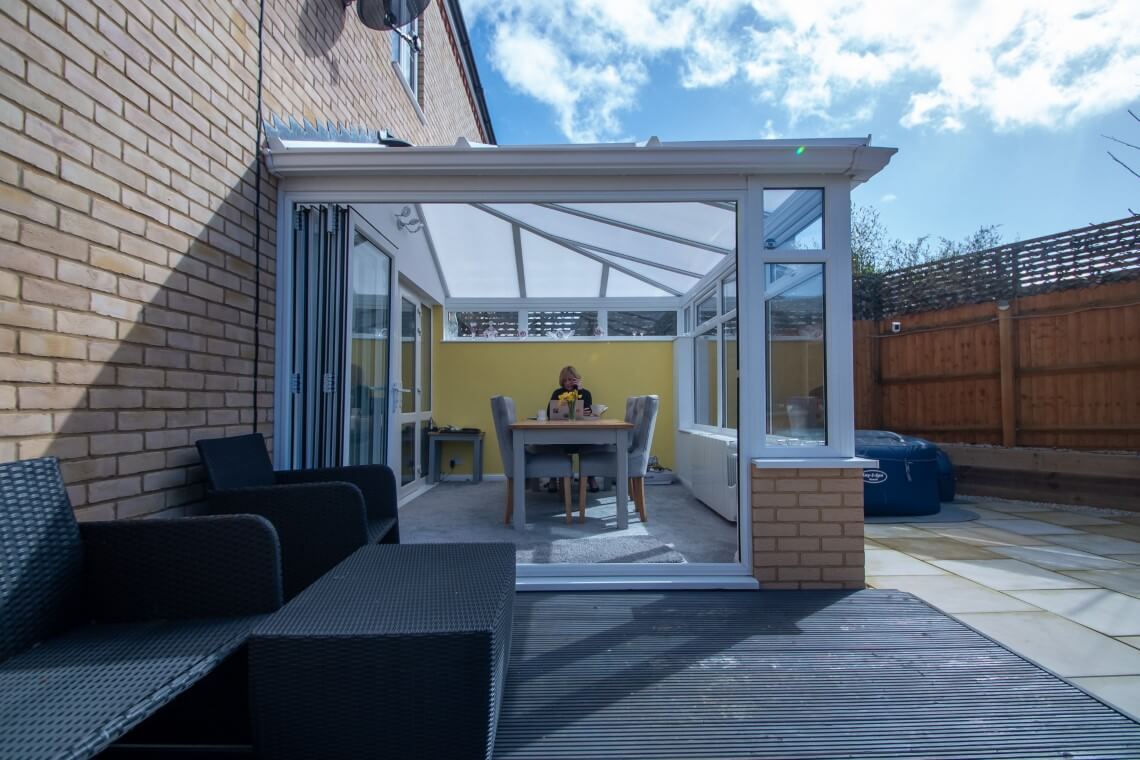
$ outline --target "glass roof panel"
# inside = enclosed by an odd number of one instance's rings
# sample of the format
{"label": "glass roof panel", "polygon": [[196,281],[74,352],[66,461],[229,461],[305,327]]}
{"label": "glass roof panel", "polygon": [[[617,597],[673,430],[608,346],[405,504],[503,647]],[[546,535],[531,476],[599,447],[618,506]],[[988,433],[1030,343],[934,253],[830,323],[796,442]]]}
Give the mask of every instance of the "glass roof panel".
{"label": "glass roof panel", "polygon": [[[487,204],[492,208],[551,235],[631,256],[647,261],[659,262],[703,275],[723,260],[723,254],[663,239],[650,235],[583,218],[555,209],[532,204]],[[684,206],[690,204],[674,204]]]}
{"label": "glass roof panel", "polygon": [[527,297],[596,297],[600,295],[602,264],[524,230],[521,234],[523,263]]}
{"label": "glass roof panel", "polygon": [[636,202],[632,203],[565,203],[556,205],[691,240],[733,250],[736,243],[736,220],[734,203],[730,209],[714,203],[692,202]]}
{"label": "glass roof panel", "polygon": [[422,208],[450,297],[516,298],[520,296],[512,231],[509,224],[466,204],[424,204]]}
{"label": "glass roof panel", "polygon": [[596,255],[617,267],[625,269],[632,273],[648,278],[658,284],[671,288],[679,293],[684,294],[698,282],[700,278],[692,277],[638,262],[634,262],[600,253]]}
{"label": "glass roof panel", "polygon": [[605,296],[610,297],[668,297],[672,294],[618,271],[610,269]]}

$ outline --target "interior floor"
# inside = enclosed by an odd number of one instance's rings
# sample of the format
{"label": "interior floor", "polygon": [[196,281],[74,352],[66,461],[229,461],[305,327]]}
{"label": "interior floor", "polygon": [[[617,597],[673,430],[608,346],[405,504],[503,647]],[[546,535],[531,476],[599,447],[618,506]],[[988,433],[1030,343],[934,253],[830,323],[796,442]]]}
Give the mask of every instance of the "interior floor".
{"label": "interior floor", "polygon": [[646,486],[647,522],[640,521],[631,499],[628,529],[616,529],[615,492],[611,489],[587,494],[586,520],[579,523],[577,483],[572,492],[573,523],[566,524],[563,497],[558,493],[527,490],[527,523],[525,533],[505,524],[506,480],[490,480],[477,483],[440,483],[400,508],[400,540],[405,543],[480,542],[514,542],[519,564],[575,563],[730,563],[737,560],[737,527],[698,501],[680,484]]}

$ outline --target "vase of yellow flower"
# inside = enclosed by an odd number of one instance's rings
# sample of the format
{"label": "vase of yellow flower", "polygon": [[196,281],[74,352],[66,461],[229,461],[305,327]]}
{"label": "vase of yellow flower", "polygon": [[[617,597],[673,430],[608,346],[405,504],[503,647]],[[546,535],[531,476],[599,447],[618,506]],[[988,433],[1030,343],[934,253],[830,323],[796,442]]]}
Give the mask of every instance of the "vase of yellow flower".
{"label": "vase of yellow flower", "polygon": [[558,398],[560,402],[566,403],[567,409],[567,414],[570,421],[576,420],[576,403],[579,398],[579,394],[577,390],[572,390],[560,394]]}

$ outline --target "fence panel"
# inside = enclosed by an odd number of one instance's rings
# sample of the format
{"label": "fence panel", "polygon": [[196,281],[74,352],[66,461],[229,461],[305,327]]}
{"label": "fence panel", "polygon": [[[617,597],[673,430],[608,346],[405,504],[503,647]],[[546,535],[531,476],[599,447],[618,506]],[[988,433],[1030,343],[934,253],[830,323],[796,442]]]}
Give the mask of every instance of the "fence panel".
{"label": "fence panel", "polygon": [[[856,427],[884,428],[946,442],[1071,448],[1101,450],[1140,450],[1140,280],[1133,279],[1089,288],[1070,289],[1015,299],[1003,310],[995,303],[975,304],[900,316],[879,321],[860,320],[855,323]],[[1002,314],[1008,315],[1008,328],[1001,330]],[[901,332],[891,332],[892,321],[900,323]]]}

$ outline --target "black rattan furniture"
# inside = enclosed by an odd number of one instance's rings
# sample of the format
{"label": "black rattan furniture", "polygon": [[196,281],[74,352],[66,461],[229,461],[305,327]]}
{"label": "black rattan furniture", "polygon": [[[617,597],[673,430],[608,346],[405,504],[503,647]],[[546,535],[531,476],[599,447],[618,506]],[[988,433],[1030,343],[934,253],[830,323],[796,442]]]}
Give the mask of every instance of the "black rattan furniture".
{"label": "black rattan furniture", "polygon": [[215,670],[244,644],[255,624],[282,604],[279,548],[273,528],[266,520],[253,516],[204,517],[163,520],[77,523],[54,457],[0,465],[0,758],[86,758],[94,755]]}
{"label": "black rattan furniture", "polygon": [[493,749],[511,640],[516,551],[511,543],[491,544],[420,544],[363,547],[258,626],[250,642],[251,693],[255,748],[259,757],[335,760],[374,757],[409,758],[490,758]]}
{"label": "black rattan furniture", "polygon": [[209,481],[209,511],[219,514],[251,513],[267,517],[277,530],[282,550],[284,591],[287,599],[297,594],[356,549],[370,543],[399,543],[396,481],[391,469],[382,465],[364,465],[290,471],[273,471],[263,435],[257,433],[235,437],[198,440],[197,447]]}

